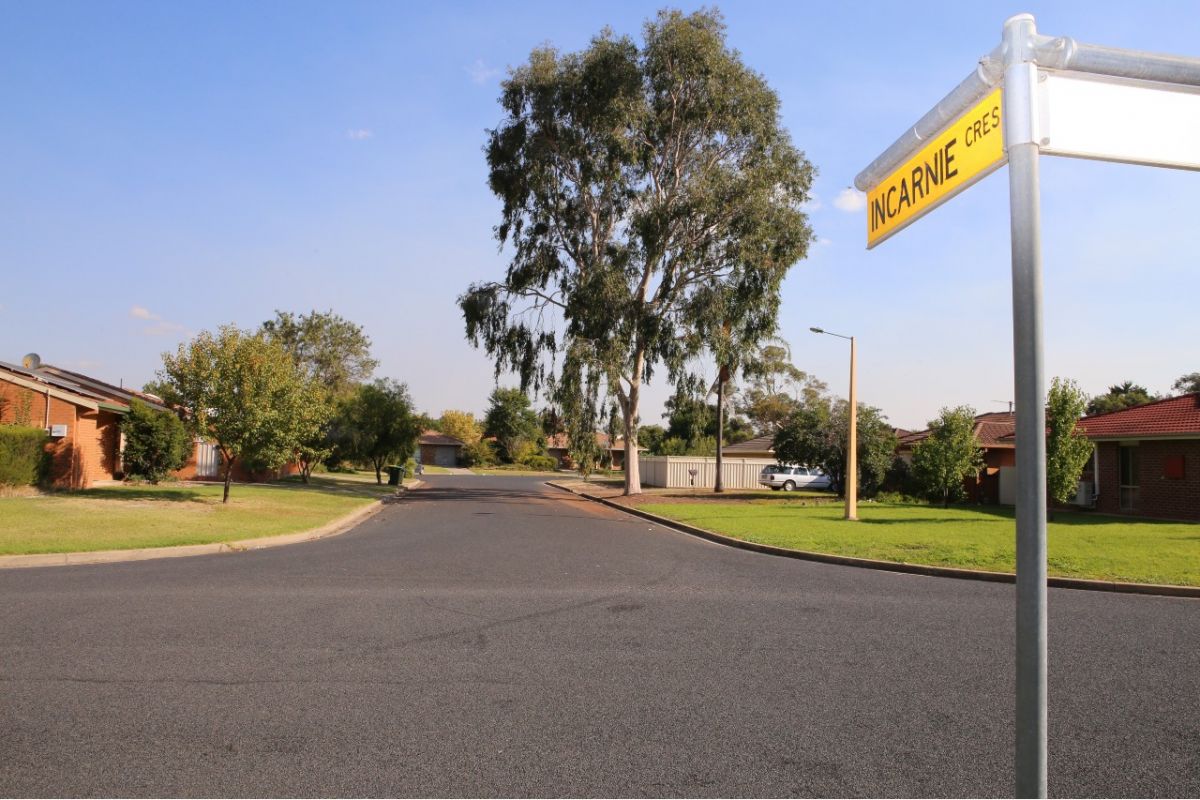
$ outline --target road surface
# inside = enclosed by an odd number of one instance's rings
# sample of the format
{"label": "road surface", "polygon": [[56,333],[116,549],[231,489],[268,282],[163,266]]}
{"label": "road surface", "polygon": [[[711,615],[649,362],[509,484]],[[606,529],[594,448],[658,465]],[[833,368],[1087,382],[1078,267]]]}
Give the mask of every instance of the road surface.
{"label": "road surface", "polygon": [[[0,795],[258,796],[395,795],[989,796],[1011,794],[1013,738],[1013,587],[815,564],[731,549],[679,534],[545,487],[533,478],[427,476],[429,484],[342,537],[257,552],[132,563],[0,571]],[[1200,602],[1189,600],[1050,590],[1050,790],[1060,796],[1200,796]]]}

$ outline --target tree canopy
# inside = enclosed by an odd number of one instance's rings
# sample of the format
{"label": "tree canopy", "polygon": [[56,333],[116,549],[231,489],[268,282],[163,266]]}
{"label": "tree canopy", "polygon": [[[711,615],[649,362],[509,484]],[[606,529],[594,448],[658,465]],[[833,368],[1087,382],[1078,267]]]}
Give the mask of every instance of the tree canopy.
{"label": "tree canopy", "polygon": [[163,391],[184,409],[185,420],[192,432],[214,440],[222,456],[225,475],[224,502],[228,502],[232,468],[237,460],[266,468],[277,468],[293,458],[300,442],[313,436],[324,420],[314,412],[314,384],[299,371],[289,353],[263,336],[227,325],[214,334],[206,331],[180,346],[175,354],[164,353],[160,377],[167,385]]}
{"label": "tree canopy", "polygon": [[174,413],[158,410],[137,399],[132,399],[128,413],[121,419],[120,428],[124,441],[122,452],[122,466],[126,476],[139,476],[155,485],[173,471],[183,467],[192,453],[193,442],[180,418]]}
{"label": "tree canopy", "polygon": [[458,439],[468,445],[478,444],[482,436],[482,428],[480,423],[471,412],[450,409],[443,412],[439,421],[439,428],[442,433]]}
{"label": "tree canopy", "polygon": [[825,384],[794,365],[790,348],[784,340],[776,338],[761,345],[747,360],[742,369],[744,384],[735,403],[735,408],[749,420],[758,435],[773,435],[801,405],[819,398],[828,390]]}
{"label": "tree canopy", "polygon": [[[795,464],[821,468],[831,479],[841,496],[845,493],[846,466],[849,449],[849,403],[843,399],[820,395],[809,399],[798,407],[776,433],[773,442],[776,457],[780,464]],[[895,433],[879,409],[858,403],[856,428],[859,492],[867,498],[878,492],[891,465],[896,445]]]}
{"label": "tree canopy", "polygon": [[1181,376],[1173,383],[1172,390],[1178,394],[1184,394],[1200,392],[1200,372],[1193,372]]}
{"label": "tree canopy", "polygon": [[1095,396],[1088,402],[1086,410],[1088,415],[1113,412],[1152,402],[1158,398],[1144,387],[1129,381],[1124,382],[1110,386],[1107,393]]}
{"label": "tree canopy", "polygon": [[812,234],[801,206],[807,200],[814,170],[780,125],[778,96],[726,46],[724,23],[715,11],[663,11],[645,25],[642,45],[605,30],[578,54],[541,47],[503,83],[501,103],[506,118],[488,137],[489,186],[504,204],[496,235],[513,256],[503,280],[473,284],[460,299],[468,338],[494,358],[497,374],[510,368],[519,374],[522,388],[552,380],[562,352],[572,353],[560,366],[585,373],[579,385],[600,381],[619,404],[628,446],[626,493],[641,491],[635,446],[642,385],[659,365],[675,378],[704,339],[689,334],[721,318],[719,299],[729,292],[770,309],[788,268],[806,255]]}
{"label": "tree canopy", "polygon": [[370,377],[378,363],[370,354],[370,340],[360,326],[330,311],[322,312],[315,311],[302,315],[277,310],[275,318],[262,323],[261,330],[267,339],[280,345],[307,376],[314,379],[335,398],[343,397]]}

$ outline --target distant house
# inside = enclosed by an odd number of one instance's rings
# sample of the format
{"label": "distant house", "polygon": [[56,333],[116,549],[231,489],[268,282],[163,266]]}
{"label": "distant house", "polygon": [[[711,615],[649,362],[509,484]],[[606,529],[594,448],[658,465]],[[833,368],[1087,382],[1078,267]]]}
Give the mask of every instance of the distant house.
{"label": "distant house", "polygon": [[[987,504],[1012,504],[1015,500],[1015,442],[1014,437],[1016,417],[1013,412],[991,412],[975,416],[974,430],[983,452],[984,466],[978,475],[964,479],[963,484],[969,502]],[[929,429],[900,436],[896,454],[902,459],[911,463],[914,445],[930,436]]]}
{"label": "distant house", "polygon": [[[572,469],[574,465],[569,453],[569,444],[567,435],[563,432],[547,438],[546,444],[547,454],[558,460],[560,467],[564,469]],[[597,446],[610,458],[614,469],[624,469],[625,440],[620,437],[610,444],[609,436],[604,433],[595,433]],[[639,446],[638,452],[646,451],[647,447]]]}
{"label": "distant house", "polygon": [[1084,417],[1078,425],[1095,444],[1093,459],[1083,476],[1084,492],[1092,487],[1094,508],[1105,513],[1200,521],[1200,393],[1192,393],[1118,411]]}
{"label": "distant house", "polygon": [[[42,362],[35,354],[29,354],[20,366],[0,361],[0,425],[21,421],[46,429],[52,440],[46,449],[50,456],[49,482],[53,487],[79,489],[103,482],[124,479],[125,473],[122,457],[124,444],[119,425],[135,398],[160,411],[171,411],[154,395],[115,385],[69,370]],[[196,438],[192,457],[174,476],[181,479],[219,480],[221,460],[215,444]],[[233,480],[246,481],[270,479],[297,471],[296,465],[290,464],[279,470],[252,472],[235,462]]]}
{"label": "distant house", "polygon": [[769,434],[726,446],[722,448],[722,455],[740,458],[775,458],[773,444],[774,434]]}
{"label": "distant house", "polygon": [[443,434],[434,430],[426,430],[421,434],[418,445],[420,462],[425,465],[448,467],[456,467],[461,459],[465,443],[457,438]]}

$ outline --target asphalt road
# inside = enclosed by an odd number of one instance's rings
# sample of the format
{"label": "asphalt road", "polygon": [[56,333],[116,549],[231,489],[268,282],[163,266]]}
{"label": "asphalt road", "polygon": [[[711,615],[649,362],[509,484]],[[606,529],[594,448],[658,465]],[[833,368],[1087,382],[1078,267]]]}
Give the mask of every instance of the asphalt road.
{"label": "asphalt road", "polygon": [[[431,476],[430,485],[340,537],[266,551],[123,564],[0,571],[0,796],[681,795],[987,796],[1012,794],[1013,588],[1007,586],[813,564],[726,548],[658,527],[544,487],[535,479]],[[1050,590],[1050,789],[1057,796],[1200,796],[1200,601]]]}

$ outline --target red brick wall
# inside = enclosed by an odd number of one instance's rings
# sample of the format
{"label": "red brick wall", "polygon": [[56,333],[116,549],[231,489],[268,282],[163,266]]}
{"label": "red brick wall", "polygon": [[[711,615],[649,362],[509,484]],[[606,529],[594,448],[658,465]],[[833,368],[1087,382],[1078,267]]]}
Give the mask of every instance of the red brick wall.
{"label": "red brick wall", "polygon": [[[94,412],[26,387],[0,381],[0,395],[3,399],[0,423],[13,423],[28,403],[29,425],[35,427],[67,425],[67,436],[53,439],[47,446],[51,461],[48,479],[51,485],[60,488],[86,488],[96,481],[115,479],[117,474],[119,447],[118,414],[103,410]],[[50,404],[47,418],[47,400]]]}
{"label": "red brick wall", "polygon": [[[1144,440],[1139,443],[1139,494],[1138,507],[1131,511],[1122,511],[1119,507],[1119,444],[1115,442],[1099,442],[1100,464],[1098,510],[1106,513],[1169,519],[1193,520],[1200,521],[1200,440]],[[1183,479],[1168,479],[1163,476],[1165,459],[1171,456],[1183,456],[1185,470]]]}

